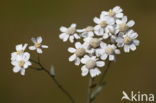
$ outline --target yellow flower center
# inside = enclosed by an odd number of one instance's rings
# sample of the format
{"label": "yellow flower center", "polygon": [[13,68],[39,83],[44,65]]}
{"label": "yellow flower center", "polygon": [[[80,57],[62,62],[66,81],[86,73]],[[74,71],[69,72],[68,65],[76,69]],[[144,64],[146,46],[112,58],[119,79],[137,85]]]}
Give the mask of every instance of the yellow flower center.
{"label": "yellow flower center", "polygon": [[86,67],[89,69],[94,68],[96,65],[96,61],[94,60],[88,60],[86,63]]}
{"label": "yellow flower center", "polygon": [[92,48],[96,48],[100,46],[100,42],[102,41],[98,40],[100,39],[94,38],[90,40],[89,44]]}
{"label": "yellow flower center", "polygon": [[109,47],[107,47],[105,51],[107,55],[108,54],[109,55],[113,53],[113,48]]}
{"label": "yellow flower center", "polygon": [[75,28],[71,27],[67,29],[66,33],[70,35],[70,34],[74,34],[75,32]]}
{"label": "yellow flower center", "polygon": [[77,49],[76,49],[75,53],[77,57],[81,57],[84,56],[85,52],[85,49],[83,48],[79,48]]}
{"label": "yellow flower center", "polygon": [[21,68],[24,64],[24,61],[20,60],[22,61],[19,61],[19,65]]}
{"label": "yellow flower center", "polygon": [[35,47],[38,48],[42,45],[39,43],[35,43]]}
{"label": "yellow flower center", "polygon": [[102,28],[103,26],[103,28],[107,25],[106,21],[102,21],[100,24]]}
{"label": "yellow flower center", "polygon": [[110,16],[114,16],[116,14],[111,10],[109,10],[108,15]]}
{"label": "yellow flower center", "polygon": [[129,44],[131,42],[131,38],[127,36],[124,38],[124,43],[127,44]]}
{"label": "yellow flower center", "polygon": [[122,32],[126,31],[128,29],[125,23],[123,23],[119,25],[119,30]]}
{"label": "yellow flower center", "polygon": [[19,55],[22,53],[22,50],[19,50],[16,52],[18,56]]}

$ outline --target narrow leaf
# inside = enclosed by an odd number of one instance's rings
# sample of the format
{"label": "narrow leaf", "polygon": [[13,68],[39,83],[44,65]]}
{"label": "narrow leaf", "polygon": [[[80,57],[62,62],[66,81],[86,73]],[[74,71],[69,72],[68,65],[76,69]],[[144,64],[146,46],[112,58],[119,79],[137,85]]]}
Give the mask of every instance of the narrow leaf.
{"label": "narrow leaf", "polygon": [[53,76],[55,76],[55,70],[53,66],[51,66],[50,70],[50,74]]}

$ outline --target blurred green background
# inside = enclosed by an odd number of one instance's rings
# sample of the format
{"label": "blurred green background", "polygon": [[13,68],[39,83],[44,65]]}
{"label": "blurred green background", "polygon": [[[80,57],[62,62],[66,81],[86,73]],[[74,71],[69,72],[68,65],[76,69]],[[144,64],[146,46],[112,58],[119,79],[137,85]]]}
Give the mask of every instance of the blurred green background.
{"label": "blurred green background", "polygon": [[[10,63],[10,53],[15,50],[15,45],[21,43],[31,43],[30,39],[37,36],[41,35],[44,39],[43,44],[47,44],[49,47],[49,49],[44,50],[44,54],[41,55],[41,60],[44,65],[48,68],[52,65],[54,65],[56,72],[56,77],[61,83],[72,95],[75,99],[77,103],[86,103],[88,82],[88,77],[81,77],[80,67],[76,67],[73,63],[68,62],[68,58],[71,54],[67,52],[67,47],[72,46],[68,43],[63,43],[58,37],[60,32],[59,27],[63,25],[68,26],[72,23],[78,23],[78,28],[82,28],[89,25],[94,25],[93,20],[94,17],[99,15],[102,10],[108,10],[112,8],[117,5],[121,6],[124,10],[125,15],[127,15],[129,19],[133,19],[137,22],[133,29],[139,34],[139,40],[141,41],[141,45],[137,49],[137,51],[127,54],[123,53],[117,57],[117,62],[112,64],[109,72],[105,80],[107,83],[103,90],[94,102],[95,103],[121,103],[122,91],[124,90],[130,93],[130,91],[141,91],[141,93],[152,93],[156,94],[156,51],[155,38],[156,40],[156,20],[155,22],[156,16],[156,0],[0,0],[0,44],[1,48],[0,53],[1,60],[0,65],[1,65],[0,76],[0,102],[3,103],[71,103],[70,102],[67,97],[63,95],[48,75],[41,71],[36,71],[28,69],[25,76],[21,76],[20,74],[14,74],[12,71],[12,66]],[[31,52],[32,58],[36,58],[36,52]]]}

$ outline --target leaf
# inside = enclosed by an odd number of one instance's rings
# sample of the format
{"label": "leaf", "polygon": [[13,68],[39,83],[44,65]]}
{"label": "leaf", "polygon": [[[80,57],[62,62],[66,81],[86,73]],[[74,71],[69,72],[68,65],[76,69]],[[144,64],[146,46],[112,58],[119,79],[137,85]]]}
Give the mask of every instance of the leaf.
{"label": "leaf", "polygon": [[55,70],[53,66],[52,65],[50,69],[50,73],[54,78],[55,74]]}

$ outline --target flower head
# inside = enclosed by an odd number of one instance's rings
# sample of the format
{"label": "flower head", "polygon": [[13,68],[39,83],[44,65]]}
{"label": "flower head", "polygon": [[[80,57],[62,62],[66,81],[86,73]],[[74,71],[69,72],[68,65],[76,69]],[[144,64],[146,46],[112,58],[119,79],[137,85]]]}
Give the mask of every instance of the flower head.
{"label": "flower head", "polygon": [[13,70],[15,73],[19,72],[22,74],[20,75],[25,75],[25,71],[31,64],[30,60],[29,62],[30,54],[28,53],[24,53],[23,55],[17,56],[19,57],[15,60],[11,62],[14,67]]}
{"label": "flower head", "polygon": [[96,54],[98,57],[99,55],[102,60],[106,60],[107,58],[108,56],[110,61],[115,61],[115,54],[120,54],[120,50],[118,49],[117,48],[114,44],[110,45],[112,44],[101,43],[100,47],[102,48],[96,50]]}
{"label": "flower head", "polygon": [[130,20],[127,24],[127,16],[125,16],[121,19],[123,20],[116,20],[117,26],[116,27],[117,33],[120,32],[125,32],[136,23],[132,20]]}
{"label": "flower head", "polygon": [[76,42],[75,44],[75,48],[69,47],[68,50],[71,54],[72,53],[74,54],[69,57],[69,61],[75,61],[75,65],[79,65],[80,63],[81,56],[82,57],[85,55],[86,51],[86,46],[85,45],[80,43],[81,42]]}
{"label": "flower head", "polygon": [[69,38],[69,40],[72,44],[74,42],[74,38],[77,39],[81,38],[80,37],[76,32],[76,24],[70,24],[72,25],[68,28],[67,28],[63,26],[60,27],[60,31],[62,32],[59,36],[59,38],[63,40],[65,43]]}
{"label": "flower head", "polygon": [[28,44],[23,44],[25,45],[19,44],[17,45],[16,46],[16,52],[11,53],[11,60],[16,60],[18,57],[19,56],[23,54]]}
{"label": "flower head", "polygon": [[108,34],[106,33],[105,32],[107,26],[109,25],[113,25],[115,23],[114,19],[108,16],[106,16],[102,13],[100,16],[100,18],[95,17],[94,20],[94,21],[97,25],[94,27],[95,33],[97,36],[104,36],[105,40],[106,39],[108,38]]}
{"label": "flower head", "polygon": [[132,30],[129,30],[126,34],[121,37],[118,37],[116,41],[117,42],[117,46],[120,47],[124,47],[124,50],[127,54],[130,50],[135,51],[136,50],[136,46],[140,45],[139,44],[139,40],[135,39],[138,37],[138,34]]}
{"label": "flower head", "polygon": [[81,67],[82,75],[82,76],[86,76],[89,72],[90,74],[90,75],[93,79],[96,75],[97,76],[102,72],[97,68],[102,67],[105,65],[104,61],[97,61],[99,60],[95,57],[97,56],[88,57],[90,56],[86,55],[81,59],[82,64],[85,64]]}
{"label": "flower head", "polygon": [[32,42],[34,43],[34,46],[29,46],[29,49],[32,50],[37,50],[37,53],[42,54],[42,52],[43,52],[41,48],[48,48],[48,46],[47,45],[43,45],[41,44],[42,42],[42,37],[40,36],[38,37],[35,39],[36,38],[32,38]]}
{"label": "flower head", "polygon": [[103,15],[112,17],[117,18],[122,18],[123,16],[122,10],[123,11],[119,6],[117,6],[115,7],[114,8],[109,10],[108,12],[106,11],[102,11],[102,13]]}

